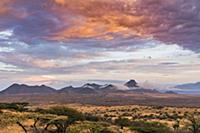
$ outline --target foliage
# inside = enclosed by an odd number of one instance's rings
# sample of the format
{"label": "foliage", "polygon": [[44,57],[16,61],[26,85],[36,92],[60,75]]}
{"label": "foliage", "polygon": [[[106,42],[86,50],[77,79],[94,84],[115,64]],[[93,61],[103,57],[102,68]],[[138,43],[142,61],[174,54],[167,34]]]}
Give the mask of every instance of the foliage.
{"label": "foliage", "polygon": [[44,114],[52,114],[60,116],[60,115],[64,116],[68,116],[70,120],[71,119],[73,121],[82,120],[84,119],[84,115],[81,113],[71,108],[69,108],[61,106],[54,106],[56,107],[52,107],[48,109],[41,109],[38,111],[37,112]]}
{"label": "foliage", "polygon": [[[153,108],[160,108],[154,112],[145,114],[139,113],[135,114],[135,110],[130,109],[122,108],[119,113],[119,109],[107,110],[103,112],[97,113],[82,113],[74,109],[69,108],[64,106],[56,106],[44,109],[45,108],[40,108],[27,110],[28,103],[0,103],[0,129],[4,127],[10,126],[14,124],[19,126],[23,129],[25,133],[31,133],[29,132],[38,133],[118,133],[121,131],[127,131],[130,129],[135,132],[140,133],[172,133],[172,128],[174,133],[200,133],[200,113],[196,109],[196,113],[190,114],[189,111],[181,112],[177,110],[167,110],[167,108],[160,107],[146,108],[149,110],[156,110]],[[167,124],[163,124],[155,121],[160,120],[163,119],[172,122],[170,126],[171,128],[167,127]],[[120,127],[123,130],[119,130]],[[133,117],[135,119],[130,119]],[[116,113],[112,111],[116,111]]]}
{"label": "foliage", "polygon": [[124,128],[122,127],[129,126],[131,125],[131,121],[127,118],[124,118],[120,117],[119,118],[115,120],[115,123],[120,126],[121,126],[121,130],[122,129]]}
{"label": "foliage", "polygon": [[170,129],[166,126],[165,125],[158,122],[154,122],[138,121],[133,121],[131,125],[131,129],[139,132],[140,133],[171,133]]}
{"label": "foliage", "polygon": [[97,122],[102,120],[102,118],[88,113],[84,114],[84,116],[85,120],[90,121],[92,121]]}
{"label": "foliage", "polygon": [[[36,108],[35,113],[28,114],[27,117],[29,119],[33,119],[34,121],[33,125],[30,128],[35,132],[50,132],[61,133],[65,133],[67,128],[72,124],[76,122],[84,119],[83,114],[73,109],[60,106],[55,106],[57,107],[52,107],[48,109],[37,109]],[[18,121],[17,124],[23,129],[25,133],[27,132],[27,130],[23,124]],[[53,126],[57,129],[50,129],[48,128],[52,126]]]}
{"label": "foliage", "polygon": [[0,113],[0,128],[8,126],[14,124],[18,121],[21,121],[25,119],[26,118],[17,114],[7,113]]}
{"label": "foliage", "polygon": [[200,133],[200,116],[195,114],[188,114],[187,117],[187,119],[189,123],[187,125],[188,130],[192,133]]}
{"label": "foliage", "polygon": [[0,103],[0,109],[8,109],[12,110],[21,111],[19,112],[27,111],[27,108],[26,107],[30,104],[26,103]]}
{"label": "foliage", "polygon": [[119,133],[119,131],[117,129],[113,128],[110,127],[110,124],[102,122],[91,122],[85,121],[87,122],[78,123],[71,126],[67,129],[67,132],[70,133]]}

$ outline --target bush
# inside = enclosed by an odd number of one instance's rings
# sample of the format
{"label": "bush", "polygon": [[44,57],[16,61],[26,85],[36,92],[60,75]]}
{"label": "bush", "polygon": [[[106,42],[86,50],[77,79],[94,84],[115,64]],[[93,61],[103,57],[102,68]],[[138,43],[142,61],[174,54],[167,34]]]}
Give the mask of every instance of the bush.
{"label": "bush", "polygon": [[29,110],[26,108],[29,104],[27,103],[0,103],[0,109],[7,109],[19,111],[21,112]]}
{"label": "bush", "polygon": [[187,125],[187,129],[192,133],[200,133],[200,116],[195,114],[188,114],[187,119],[189,123]]}
{"label": "bush", "polygon": [[105,128],[101,130],[100,133],[114,133],[114,132],[108,129],[109,128]]}
{"label": "bush", "polygon": [[96,122],[101,120],[102,118],[99,117],[88,113],[87,112],[84,116],[85,120],[89,121],[93,121]]}
{"label": "bush", "polygon": [[136,132],[143,133],[170,133],[170,129],[166,126],[165,125],[158,122],[154,122],[138,121],[133,121],[131,126],[131,130],[138,131]]}
{"label": "bush", "polygon": [[23,116],[19,116],[19,115],[7,112],[8,113],[1,113],[0,116],[0,128],[1,128],[14,124],[18,121],[22,121],[26,118]]}
{"label": "bush", "polygon": [[127,118],[123,118],[119,117],[119,118],[115,120],[115,124],[119,125],[119,127],[120,125],[122,130],[124,126],[125,127],[126,127],[131,125],[131,121]]}
{"label": "bush", "polygon": [[72,125],[67,129],[67,133],[119,133],[118,128],[116,129],[112,127],[111,126],[110,124],[102,122],[90,122],[86,121],[84,122],[76,123]]}
{"label": "bush", "polygon": [[84,120],[84,115],[81,113],[73,109],[61,106],[55,106],[57,107],[53,107],[49,109],[37,109],[37,112],[44,114],[52,114],[60,116],[68,116],[69,119],[73,119],[77,121],[78,120]]}

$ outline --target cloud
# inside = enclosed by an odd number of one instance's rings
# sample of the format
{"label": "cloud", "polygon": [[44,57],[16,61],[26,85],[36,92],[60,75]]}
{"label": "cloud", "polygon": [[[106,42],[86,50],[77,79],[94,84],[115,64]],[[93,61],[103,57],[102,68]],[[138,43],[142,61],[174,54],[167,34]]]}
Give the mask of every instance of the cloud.
{"label": "cloud", "polygon": [[106,79],[111,79],[117,77],[123,78],[115,80],[125,80],[135,76],[139,79],[144,79],[147,72],[154,79],[170,78],[165,75],[171,75],[171,79],[177,78],[180,73],[180,78],[186,81],[186,74],[198,79],[199,71],[197,70],[199,66],[200,40],[200,1],[196,0],[106,0],[26,0],[0,0],[0,71],[2,79],[7,76],[14,81],[24,80],[27,76],[31,80],[43,78],[49,82],[48,76],[58,77],[59,82],[62,78],[71,80],[88,79],[98,79],[99,77]]}
{"label": "cloud", "polygon": [[1,7],[0,12],[0,14],[3,14],[9,11],[9,7],[8,9],[7,4],[11,3],[10,2],[9,0],[2,0],[0,4],[0,9]]}
{"label": "cloud", "polygon": [[200,22],[200,2],[196,0],[189,1],[181,0],[170,1],[166,0],[151,0],[143,1],[144,0],[133,1],[135,0],[129,1],[128,0],[124,1],[117,0],[111,1],[104,1],[97,0],[93,1],[87,0],[83,3],[77,0],[73,2],[67,0],[63,1],[55,1],[59,4],[61,4],[60,12],[69,11],[83,18],[81,22],[75,23],[75,27],[64,29],[57,33],[50,39],[63,40],[73,38],[89,38],[93,37],[103,39],[114,39],[116,34],[120,34],[125,37],[130,36],[134,37],[138,36],[142,38],[153,38],[164,42],[167,44],[179,44],[179,45],[192,50],[199,50],[199,43],[200,41],[198,36],[200,27],[199,20]]}
{"label": "cloud", "polygon": [[85,1],[77,0],[35,0],[35,2],[23,0],[15,0],[11,2],[10,0],[2,0],[0,4],[1,9],[0,14],[1,16],[0,29],[13,29],[14,35],[17,38],[25,42],[37,44],[41,40],[50,42],[55,41],[57,42],[62,41],[67,42],[76,39],[87,39],[108,40],[108,44],[110,40],[116,40],[119,36],[122,38],[132,37],[133,38],[137,37],[145,39],[152,38],[156,40],[161,41],[167,44],[177,44],[181,46],[198,52],[200,47],[199,43],[200,17],[200,2],[196,0],[187,1],[185,0],[176,0],[172,1],[164,0],[94,0],[83,0]]}

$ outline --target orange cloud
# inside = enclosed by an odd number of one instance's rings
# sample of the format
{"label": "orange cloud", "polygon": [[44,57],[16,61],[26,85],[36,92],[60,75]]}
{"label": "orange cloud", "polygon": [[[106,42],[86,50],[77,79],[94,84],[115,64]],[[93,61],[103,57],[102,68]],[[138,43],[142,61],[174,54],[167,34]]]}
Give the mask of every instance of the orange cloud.
{"label": "orange cloud", "polygon": [[146,15],[140,14],[137,8],[140,3],[135,0],[124,0],[126,1],[118,0],[112,0],[114,1],[106,0],[83,0],[85,1],[76,0],[72,1],[68,0],[54,0],[58,7],[53,10],[61,16],[63,23],[68,23],[69,19],[65,17],[65,13],[69,13],[77,17],[77,19],[74,19],[71,27],[65,27],[49,37],[47,38],[50,40],[57,40],[62,41],[70,39],[85,38],[92,38],[110,40],[115,38],[115,34],[119,34],[125,37],[132,36],[149,37],[153,36],[151,34],[152,29],[147,26],[150,26],[154,18],[147,13]]}
{"label": "orange cloud", "polygon": [[[128,15],[130,14],[126,13],[129,9],[128,5],[126,4],[132,4],[134,3],[127,0],[128,1],[120,1],[114,0],[116,1],[94,0],[87,0],[83,1],[77,0],[73,1],[65,0],[55,0],[56,3],[62,5],[59,9],[53,10],[55,11],[64,18],[63,20],[64,23],[68,23],[69,19],[65,19],[64,14],[69,12],[70,13],[80,17],[72,22],[72,27],[67,27],[54,34],[47,39],[52,40],[64,40],[76,38],[90,38],[94,37],[98,39],[104,39],[109,40],[114,38],[114,34],[120,33],[120,34],[125,36],[134,35],[140,35],[142,34],[141,29],[142,31],[141,27],[137,27],[141,22],[144,18],[140,16],[132,15]],[[132,30],[128,27],[133,26]]]}
{"label": "orange cloud", "polygon": [[65,0],[54,0],[56,3],[64,5],[66,2]]}
{"label": "orange cloud", "polygon": [[9,4],[10,6],[11,0],[1,0],[0,5],[0,14],[2,14],[7,13],[10,9]]}
{"label": "orange cloud", "polygon": [[[16,19],[21,20],[16,24],[20,25],[15,29],[16,36],[20,33],[18,37],[23,40],[30,42],[35,39],[39,39],[59,41],[66,41],[70,39],[84,38],[88,38],[110,40],[115,39],[115,37],[129,37],[152,38],[156,40],[162,41],[167,44],[171,44],[175,43],[185,47],[191,47],[188,45],[192,45],[191,49],[199,48],[199,17],[198,13],[200,2],[193,0],[190,2],[162,0],[55,0],[43,1],[37,0],[38,3],[29,10],[29,6],[33,3],[22,0],[3,0],[0,3],[0,14],[11,17],[4,20],[11,21],[9,27],[15,25]],[[11,1],[14,6],[10,8]],[[12,12],[11,15],[4,12]],[[34,20],[34,24],[31,20]]]}
{"label": "orange cloud", "polygon": [[[198,25],[199,21],[197,14],[198,10],[198,6],[199,2],[191,2],[184,3],[180,1],[158,0],[96,0],[83,0],[85,1],[77,0],[54,0],[55,4],[54,11],[64,18],[65,14],[70,14],[74,16],[78,17],[78,20],[75,19],[71,27],[63,27],[62,29],[48,37],[49,41],[50,40],[64,41],[72,38],[86,38],[105,39],[107,40],[114,39],[116,34],[119,34],[126,37],[133,37],[138,36],[142,38],[153,38],[170,44],[175,43],[185,47],[190,47],[194,42],[195,39],[195,47],[198,48],[198,44],[199,40],[197,34],[199,33],[198,28],[191,28],[193,24],[193,26]],[[68,19],[62,19],[63,23],[68,23]],[[189,31],[192,34],[186,35]],[[80,22],[78,25],[76,21]]]}

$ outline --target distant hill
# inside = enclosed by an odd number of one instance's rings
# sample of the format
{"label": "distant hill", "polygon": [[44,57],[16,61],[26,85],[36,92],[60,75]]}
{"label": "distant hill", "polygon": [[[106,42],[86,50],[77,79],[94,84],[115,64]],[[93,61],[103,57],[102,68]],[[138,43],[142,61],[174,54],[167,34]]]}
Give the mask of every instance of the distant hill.
{"label": "distant hill", "polygon": [[174,91],[166,91],[165,94],[179,94]]}
{"label": "distant hill", "polygon": [[189,83],[175,86],[175,88],[182,89],[187,90],[185,89],[190,90],[200,90],[200,82],[196,82],[198,83]]}
{"label": "distant hill", "polygon": [[49,94],[47,93],[52,93],[56,92],[56,90],[50,87],[44,85],[38,86],[31,86],[23,84],[14,84],[10,86],[6,89],[1,92],[3,94],[42,94],[46,93]]}
{"label": "distant hill", "polygon": [[69,86],[62,88],[59,90],[57,91],[60,93],[70,93],[68,92],[73,91],[74,87],[72,86]]}
{"label": "distant hill", "polygon": [[127,93],[161,93],[155,89],[149,89],[148,87],[148,89],[140,87],[136,81],[137,80],[130,79],[132,80],[130,80],[123,85],[129,88],[127,91],[126,89]]}
{"label": "distant hill", "polygon": [[[118,93],[128,93],[126,94],[133,93],[160,93],[160,92],[154,89],[147,89],[139,87],[137,82],[134,80],[130,80],[127,82],[122,86],[121,87],[113,85],[114,84],[106,84],[102,85],[94,83],[87,83],[79,87],[68,86],[63,88],[59,90],[55,90],[55,89],[44,85],[38,86],[31,86],[23,84],[14,84],[10,86],[6,89],[0,92],[2,94],[41,94],[58,93],[56,94],[63,93],[67,93],[86,94],[101,94]],[[123,87],[129,88],[127,89],[123,89]]]}
{"label": "distant hill", "polygon": [[75,93],[86,94],[95,93],[95,90],[91,88],[87,88],[77,87],[68,86],[70,87],[65,87],[60,90],[58,90],[58,92],[63,93]]}
{"label": "distant hill", "polygon": [[137,82],[134,80],[130,80],[123,85],[127,86],[128,88],[132,88],[139,87]]}
{"label": "distant hill", "polygon": [[107,91],[116,90],[117,90],[117,86],[116,88],[115,86],[111,84],[105,85],[101,85],[93,83],[87,83],[80,87],[73,87],[71,86],[65,87],[59,90],[60,93],[79,93],[84,94],[99,93]]}
{"label": "distant hill", "polygon": [[[175,93],[171,91],[167,92],[162,92],[162,93],[157,90],[149,88],[143,88],[138,85],[136,81],[130,80],[130,82],[119,84],[105,84],[103,85],[95,83],[87,83],[83,85],[78,87],[68,86],[63,88],[59,90],[54,90],[56,89],[43,85],[37,86],[31,86],[23,84],[14,84],[4,90],[0,92],[0,102],[19,102],[42,103],[79,103],[83,104],[106,105],[111,105],[140,104],[145,105],[147,104],[152,105],[156,104],[157,105],[177,105],[178,103],[182,103],[179,105],[185,105],[185,104],[189,105],[193,100],[190,96],[186,97],[178,94],[176,96]],[[200,101],[199,99],[194,99],[194,101]],[[185,102],[185,97],[188,102]]]}

